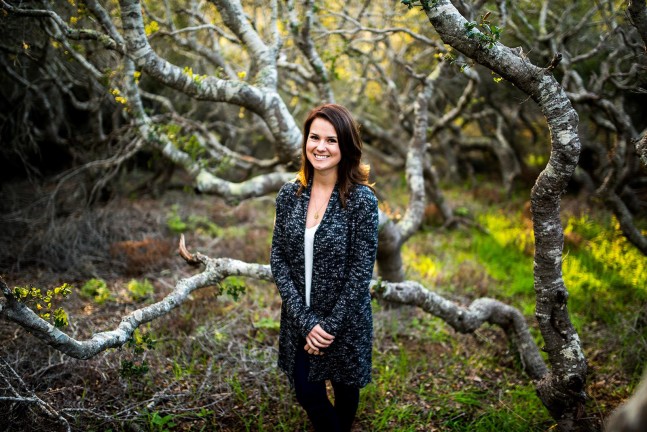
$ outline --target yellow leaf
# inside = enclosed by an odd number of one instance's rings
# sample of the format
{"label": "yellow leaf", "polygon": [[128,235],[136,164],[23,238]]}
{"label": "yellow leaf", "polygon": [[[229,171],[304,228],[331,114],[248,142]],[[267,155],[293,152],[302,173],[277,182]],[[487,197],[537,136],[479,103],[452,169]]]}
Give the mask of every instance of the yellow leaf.
{"label": "yellow leaf", "polygon": [[149,36],[153,33],[157,32],[159,29],[159,24],[155,21],[151,21],[150,23],[145,26],[145,32],[147,36]]}
{"label": "yellow leaf", "polygon": [[246,73],[245,71],[241,71],[237,73],[237,75],[241,80],[245,78],[246,77]]}

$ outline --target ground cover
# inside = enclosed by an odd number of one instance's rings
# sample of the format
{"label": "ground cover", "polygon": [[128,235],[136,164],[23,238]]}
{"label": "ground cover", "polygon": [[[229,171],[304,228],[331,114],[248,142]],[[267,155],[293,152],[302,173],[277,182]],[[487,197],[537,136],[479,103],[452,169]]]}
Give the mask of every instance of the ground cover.
{"label": "ground cover", "polygon": [[[148,430],[283,431],[308,430],[304,415],[297,406],[286,379],[275,369],[280,300],[273,284],[231,277],[220,287],[204,288],[171,314],[142,328],[129,345],[85,361],[66,358],[10,323],[0,322],[0,356],[19,373],[25,383],[14,383],[17,388],[30,389],[66,417],[75,430]],[[472,335],[457,334],[440,320],[411,307],[392,308],[375,301],[374,381],[363,390],[355,431],[545,431],[554,426],[500,329],[486,326]],[[217,199],[172,190],[160,198],[112,203],[131,212],[131,227],[120,227],[135,242],[157,239],[147,255],[156,254],[158,259],[142,259],[136,252],[142,244],[121,244],[114,257],[119,272],[97,268],[95,276],[70,281],[65,272],[33,271],[5,275],[12,286],[29,284],[51,287],[67,281],[76,287],[64,305],[69,317],[68,331],[79,339],[115,326],[124,313],[165,296],[179,279],[195,272],[175,255],[173,246],[180,231],[186,234],[189,247],[212,256],[228,256],[252,262],[268,262],[273,212],[272,198],[254,199],[232,207]],[[569,307],[590,365],[588,412],[603,419],[635,387],[647,348],[646,280],[645,261],[621,236],[616,221],[605,212],[567,196],[563,214],[566,236],[564,278],[571,294]],[[444,296],[463,304],[486,295],[516,306],[526,315],[539,345],[542,339],[533,322],[534,296],[532,281],[532,234],[523,194],[504,199],[495,186],[486,184],[475,190],[457,187],[448,190],[449,202],[481,227],[444,230],[431,219],[403,248],[407,278],[417,280]],[[0,421],[1,430],[59,430],[56,422],[34,406],[0,404],[6,416]],[[137,218],[149,221],[146,236],[136,234]],[[385,185],[391,195],[402,196],[401,182]],[[395,216],[405,203],[396,200],[385,204]]]}

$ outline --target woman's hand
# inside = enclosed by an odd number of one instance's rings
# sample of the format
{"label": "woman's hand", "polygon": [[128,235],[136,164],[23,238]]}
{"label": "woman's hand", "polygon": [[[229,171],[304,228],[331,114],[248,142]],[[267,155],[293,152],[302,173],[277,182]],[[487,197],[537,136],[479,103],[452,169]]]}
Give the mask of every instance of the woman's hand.
{"label": "woman's hand", "polygon": [[324,331],[322,327],[318,323],[310,332],[306,337],[306,344],[303,348],[310,354],[316,355],[320,355],[324,354],[319,350],[327,347],[334,341],[334,336]]}

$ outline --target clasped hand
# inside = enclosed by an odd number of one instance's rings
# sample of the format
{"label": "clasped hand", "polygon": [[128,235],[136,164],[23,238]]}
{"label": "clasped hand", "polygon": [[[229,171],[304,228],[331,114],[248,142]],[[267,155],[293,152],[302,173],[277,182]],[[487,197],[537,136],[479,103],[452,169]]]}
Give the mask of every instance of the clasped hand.
{"label": "clasped hand", "polygon": [[331,345],[335,337],[325,331],[318,323],[310,332],[306,337],[306,344],[304,348],[309,354],[316,355],[322,355],[325,354],[319,350],[326,348]]}

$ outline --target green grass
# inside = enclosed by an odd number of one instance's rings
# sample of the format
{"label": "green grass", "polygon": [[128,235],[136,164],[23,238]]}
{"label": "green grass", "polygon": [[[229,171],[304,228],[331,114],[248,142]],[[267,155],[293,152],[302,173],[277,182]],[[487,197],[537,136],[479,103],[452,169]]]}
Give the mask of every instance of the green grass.
{"label": "green grass", "polygon": [[[196,291],[190,300],[163,319],[151,322],[147,329],[158,342],[155,347],[137,355],[127,348],[107,355],[112,362],[131,361],[130,376],[126,378],[115,372],[110,381],[127,390],[106,413],[125,412],[123,407],[147,406],[157,394],[170,396],[151,408],[139,410],[135,422],[143,428],[178,430],[249,431],[308,431],[309,425],[284,374],[276,368],[280,300],[274,284],[232,277],[219,286]],[[389,309],[373,301],[375,334],[372,383],[362,390],[355,431],[429,431],[512,432],[549,430],[555,425],[535,393],[535,387],[523,371],[502,329],[485,325],[474,334],[458,334],[441,320],[415,308]],[[647,351],[647,317],[645,313],[647,274],[645,260],[619,233],[616,221],[599,211],[595,217],[563,214],[567,242],[564,257],[564,281],[570,293],[569,308],[590,366],[588,415],[603,417],[634,389]],[[484,296],[496,298],[523,311],[539,346],[542,342],[534,318],[532,229],[520,213],[524,198],[513,198],[501,205],[481,203],[466,190],[452,191],[464,201],[455,201],[489,233],[469,228],[441,230],[428,226],[412,237],[402,249],[406,275],[445,297],[464,304]],[[224,254],[243,250],[242,243],[237,243],[233,227],[245,236],[253,232],[259,249],[268,248],[271,230],[272,203],[259,200],[239,205],[235,213],[213,212],[200,208],[195,213],[214,215],[212,227],[205,218],[185,217],[174,220],[203,229],[195,237],[221,246]],[[156,290],[141,289],[143,295],[157,298],[163,294],[156,283]],[[86,397],[104,400],[95,394],[101,387],[87,386]],[[103,306],[117,309],[126,299],[114,299]],[[253,230],[237,220],[241,214],[256,225]],[[95,304],[91,286],[84,301]],[[239,257],[251,262],[268,262],[262,258]],[[391,210],[401,212],[401,203],[394,203]],[[103,424],[86,427],[104,431]],[[145,362],[147,371],[134,369]],[[217,230],[220,241],[211,242]],[[114,430],[121,430],[116,423],[110,423]],[[136,282],[144,286],[146,278]]]}

